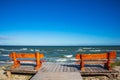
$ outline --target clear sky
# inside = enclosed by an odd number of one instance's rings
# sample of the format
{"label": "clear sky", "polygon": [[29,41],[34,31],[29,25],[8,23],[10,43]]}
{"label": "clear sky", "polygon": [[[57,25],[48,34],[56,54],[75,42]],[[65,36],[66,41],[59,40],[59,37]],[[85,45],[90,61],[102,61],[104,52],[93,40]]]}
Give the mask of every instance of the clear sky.
{"label": "clear sky", "polygon": [[0,0],[0,45],[120,45],[120,0]]}

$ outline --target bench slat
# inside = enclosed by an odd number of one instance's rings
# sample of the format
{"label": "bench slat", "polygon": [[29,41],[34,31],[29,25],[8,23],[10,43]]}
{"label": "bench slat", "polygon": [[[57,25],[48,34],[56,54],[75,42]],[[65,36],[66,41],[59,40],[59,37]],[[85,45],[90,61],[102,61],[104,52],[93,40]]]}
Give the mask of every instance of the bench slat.
{"label": "bench slat", "polygon": [[[22,54],[24,53],[18,53],[17,55],[16,53],[16,58],[36,58],[36,55],[34,53],[28,54],[29,53]],[[40,58],[43,58],[45,56],[42,54],[40,54]],[[10,54],[10,57],[13,58],[13,54]]]}

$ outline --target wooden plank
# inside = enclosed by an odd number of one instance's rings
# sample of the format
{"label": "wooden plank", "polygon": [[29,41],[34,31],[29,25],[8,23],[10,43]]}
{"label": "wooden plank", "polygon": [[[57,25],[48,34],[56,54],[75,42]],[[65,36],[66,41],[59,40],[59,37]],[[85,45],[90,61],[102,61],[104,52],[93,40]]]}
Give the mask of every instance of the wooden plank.
{"label": "wooden plank", "polygon": [[49,65],[44,63],[43,65],[46,65],[41,67],[44,68],[40,70],[43,72],[46,72],[48,70],[49,66]]}
{"label": "wooden plank", "polygon": [[67,70],[66,65],[63,65],[64,67],[63,71],[66,72],[67,72]]}
{"label": "wooden plank", "polygon": [[41,72],[44,72],[46,69],[46,67],[42,67],[41,70]]}
{"label": "wooden plank", "polygon": [[63,66],[64,65],[60,64],[60,72],[63,72]]}
{"label": "wooden plank", "polygon": [[95,60],[108,59],[108,54],[110,57],[110,59],[115,59],[116,57],[116,52],[114,51],[110,51],[112,52],[105,53],[101,53],[97,54],[99,53],[94,54],[96,53],[92,54],[76,54],[76,59],[81,59],[81,57],[84,57],[85,60]]}
{"label": "wooden plank", "polygon": [[[17,53],[16,56],[16,58],[36,58],[36,54],[34,53]],[[43,58],[45,56],[43,54],[39,54],[40,58]],[[13,54],[9,54],[10,57],[13,58]]]}
{"label": "wooden plank", "polygon": [[73,71],[75,72],[79,71],[76,69],[76,65],[73,65]]}
{"label": "wooden plank", "polygon": [[60,66],[62,65],[58,64],[57,63],[57,67],[56,72],[60,72]]}
{"label": "wooden plank", "polygon": [[51,64],[49,64],[48,66],[47,64],[46,70],[43,72],[51,72],[51,67],[52,69]]}
{"label": "wooden plank", "polygon": [[99,72],[97,73],[102,72],[98,69],[100,68],[94,67],[95,72]]}
{"label": "wooden plank", "polygon": [[71,65],[71,70],[70,68],[71,72],[72,72],[76,71],[74,69],[74,65]]}
{"label": "wooden plank", "polygon": [[71,65],[69,63],[67,69],[68,71],[66,72],[70,72],[70,69]]}
{"label": "wooden plank", "polygon": [[55,65],[51,65],[51,68],[54,68],[50,70],[52,71],[50,72],[56,72],[56,71],[58,67],[58,65],[56,63]]}

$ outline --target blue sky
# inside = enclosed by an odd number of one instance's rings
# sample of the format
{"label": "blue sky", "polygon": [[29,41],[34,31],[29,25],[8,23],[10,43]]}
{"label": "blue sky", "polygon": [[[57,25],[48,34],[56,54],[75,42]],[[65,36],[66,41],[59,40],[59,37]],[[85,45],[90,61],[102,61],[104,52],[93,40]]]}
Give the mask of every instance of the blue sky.
{"label": "blue sky", "polygon": [[120,0],[0,0],[0,45],[120,45]]}

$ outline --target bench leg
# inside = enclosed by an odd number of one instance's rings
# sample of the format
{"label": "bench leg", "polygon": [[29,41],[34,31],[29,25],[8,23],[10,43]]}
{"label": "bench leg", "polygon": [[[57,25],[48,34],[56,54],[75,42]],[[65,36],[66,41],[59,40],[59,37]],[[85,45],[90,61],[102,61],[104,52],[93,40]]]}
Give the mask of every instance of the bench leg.
{"label": "bench leg", "polygon": [[36,65],[35,70],[39,70],[40,66],[41,68],[40,56],[39,52],[34,53],[36,54]]}
{"label": "bench leg", "polygon": [[104,66],[106,69],[111,70],[112,70],[112,66],[111,68],[110,64],[106,63],[105,62]]}
{"label": "bench leg", "polygon": [[84,58],[82,54],[81,56],[81,61],[80,65],[81,67],[81,71],[84,71]]}
{"label": "bench leg", "polygon": [[106,66],[108,70],[112,70],[111,65],[110,67],[111,62],[110,59],[112,55],[114,52],[110,52],[106,55],[108,55],[108,59],[106,65]]}
{"label": "bench leg", "polygon": [[84,71],[84,62],[85,61],[81,60],[80,69],[82,71]]}
{"label": "bench leg", "polygon": [[16,52],[13,52],[12,55],[13,55],[14,65],[13,64],[12,68],[15,68],[20,66],[20,61],[17,60],[17,56]]}
{"label": "bench leg", "polygon": [[20,61],[15,61],[13,66],[12,67],[12,68],[16,68],[20,66]]}
{"label": "bench leg", "polygon": [[39,70],[42,64],[41,61],[39,65],[36,65],[35,70]]}
{"label": "bench leg", "polygon": [[35,69],[35,70],[39,70],[40,68],[40,66],[36,66]]}

